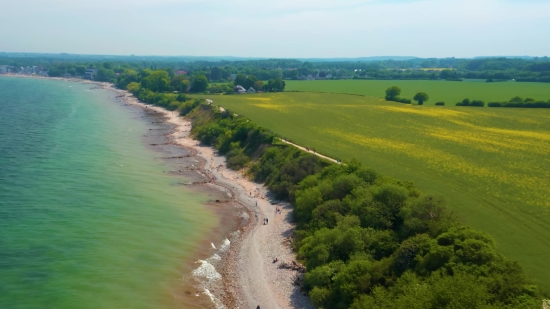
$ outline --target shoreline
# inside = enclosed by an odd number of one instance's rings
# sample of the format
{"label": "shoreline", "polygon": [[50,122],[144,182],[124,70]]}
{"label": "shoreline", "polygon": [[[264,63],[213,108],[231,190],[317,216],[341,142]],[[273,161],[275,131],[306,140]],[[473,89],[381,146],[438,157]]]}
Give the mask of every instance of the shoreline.
{"label": "shoreline", "polygon": [[[214,180],[203,183],[206,186],[231,195],[228,205],[232,204],[237,212],[244,212],[242,221],[229,236],[230,246],[221,260],[221,266],[218,271],[221,275],[221,287],[204,293],[212,299],[208,292],[221,302],[221,306],[213,301],[216,308],[253,308],[257,306],[273,308],[313,308],[308,297],[300,293],[300,286],[295,284],[297,276],[301,279],[303,275],[293,269],[278,268],[283,263],[290,265],[297,260],[291,246],[291,237],[295,226],[291,222],[292,206],[286,202],[276,201],[262,184],[255,183],[247,179],[241,173],[226,168],[226,157],[220,156],[214,148],[202,145],[190,137],[191,121],[182,117],[176,112],[172,112],[159,107],[146,104],[141,102],[126,90],[116,89],[113,84],[75,79],[54,78],[60,80],[79,82],[94,85],[115,93],[117,98],[125,103],[153,110],[163,115],[165,122],[175,126],[168,138],[169,143],[183,147],[189,152],[189,156],[199,159],[200,164],[196,172]],[[263,218],[269,219],[269,225],[262,225]],[[276,207],[283,209],[281,215],[275,212]],[[279,259],[277,263],[272,263],[275,258]]]}
{"label": "shoreline", "polygon": [[[3,75],[11,77],[49,79],[90,84],[111,92],[115,95],[115,101],[119,100],[125,104],[136,106],[156,112],[163,116],[165,122],[175,126],[166,139],[170,143],[185,148],[191,156],[199,160],[199,167],[194,171],[210,180],[199,184],[231,195],[229,201],[219,201],[221,207],[233,206],[236,218],[238,213],[241,219],[236,228],[228,237],[230,244],[228,250],[224,252],[217,270],[222,277],[213,291],[205,290],[204,294],[212,300],[215,308],[255,308],[259,305],[263,308],[305,308],[313,308],[308,297],[300,293],[301,286],[295,285],[304,275],[291,267],[279,268],[281,264],[292,265],[296,258],[291,246],[291,238],[294,228],[291,218],[292,206],[288,203],[275,200],[266,188],[245,178],[241,173],[226,168],[226,159],[210,146],[201,145],[199,141],[192,139],[190,133],[192,124],[190,120],[180,116],[178,112],[172,112],[159,107],[146,104],[141,102],[126,90],[117,89],[110,83],[71,78],[52,78],[37,76],[15,75]],[[262,225],[263,218],[267,218],[270,224]],[[283,210],[280,214],[275,213],[276,206]],[[276,257],[278,262],[274,263]]]}
{"label": "shoreline", "polygon": [[[291,223],[291,205],[271,199],[271,195],[264,186],[248,180],[241,174],[226,167],[226,159],[218,154],[212,147],[201,145],[199,141],[192,139],[190,135],[191,121],[182,117],[178,113],[168,111],[160,107],[145,104],[126,91],[114,88],[111,84],[99,84],[105,88],[121,95],[125,103],[149,108],[163,114],[166,122],[175,125],[174,131],[170,135],[171,142],[190,150],[190,153],[201,159],[201,171],[214,179],[204,185],[228,191],[235,207],[244,209],[249,219],[231,235],[231,244],[222,261],[220,272],[222,276],[221,292],[215,293],[226,308],[253,308],[258,305],[273,308],[312,308],[308,297],[301,294],[299,285],[294,285],[296,278],[301,276],[297,271],[290,269],[278,269],[282,263],[292,264],[295,258],[289,239],[295,226]],[[263,218],[267,218],[271,223],[265,226],[261,223]],[[281,214],[274,213],[277,206],[283,209]],[[271,262],[277,257],[278,263]]]}

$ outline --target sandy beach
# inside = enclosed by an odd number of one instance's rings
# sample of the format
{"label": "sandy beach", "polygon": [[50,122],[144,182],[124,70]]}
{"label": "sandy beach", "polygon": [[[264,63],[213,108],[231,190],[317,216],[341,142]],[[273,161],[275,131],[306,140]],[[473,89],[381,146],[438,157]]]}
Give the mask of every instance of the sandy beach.
{"label": "sandy beach", "polygon": [[[111,84],[93,83],[116,93],[118,97],[126,103],[136,105],[153,110],[164,115],[166,121],[176,127],[170,137],[172,143],[187,148],[203,162],[201,169],[212,181],[204,184],[230,192],[232,202],[237,205],[236,210],[244,208],[248,218],[247,223],[232,234],[230,248],[223,258],[219,271],[222,276],[222,287],[212,292],[223,305],[219,304],[215,307],[230,308],[256,308],[259,304],[260,308],[313,308],[308,297],[300,293],[300,286],[294,283],[303,276],[294,266],[295,259],[290,240],[294,227],[291,221],[291,205],[273,199],[270,193],[263,185],[251,182],[240,173],[227,168],[225,157],[219,155],[215,149],[203,145],[190,137],[191,121],[182,117],[176,112],[171,112],[159,107],[143,104],[126,91],[115,89]],[[264,224],[264,218],[268,220],[268,224]],[[275,212],[278,207],[280,212]]]}

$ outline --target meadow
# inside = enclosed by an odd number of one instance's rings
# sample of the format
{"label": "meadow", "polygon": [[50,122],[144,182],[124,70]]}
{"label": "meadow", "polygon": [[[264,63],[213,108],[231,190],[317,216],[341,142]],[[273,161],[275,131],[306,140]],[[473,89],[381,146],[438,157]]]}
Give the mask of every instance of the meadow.
{"label": "meadow", "polygon": [[355,94],[381,98],[385,96],[385,91],[388,87],[397,86],[402,89],[401,97],[412,99],[417,92],[424,92],[428,94],[431,99],[425,105],[433,105],[437,102],[441,101],[445,102],[447,106],[452,105],[466,98],[473,100],[482,100],[487,103],[493,101],[508,101],[513,97],[518,96],[525,98],[529,97],[546,101],[550,99],[550,85],[543,83],[501,82],[496,82],[490,83],[475,81],[461,81],[463,82],[435,80],[437,81],[425,80],[319,80],[315,81],[285,81],[287,91],[297,91],[320,92]]}
{"label": "meadow", "polygon": [[[443,196],[466,224],[487,232],[496,240],[499,250],[513,260],[518,260],[546,291],[550,292],[550,229],[550,158],[550,110],[417,106],[384,101],[378,98],[328,93],[287,92],[251,95],[222,95],[200,96],[213,100],[215,104],[240,114],[298,144],[314,148],[321,153],[344,160],[356,159],[384,174],[398,179],[411,181],[423,191]],[[313,83],[325,84],[322,80]],[[389,81],[389,85],[397,83]]]}

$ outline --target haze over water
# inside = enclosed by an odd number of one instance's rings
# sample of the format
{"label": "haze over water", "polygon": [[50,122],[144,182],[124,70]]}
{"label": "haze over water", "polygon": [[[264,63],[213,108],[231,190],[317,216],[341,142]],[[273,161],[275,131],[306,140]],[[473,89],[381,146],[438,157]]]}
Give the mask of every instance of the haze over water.
{"label": "haze over water", "polygon": [[191,192],[177,184],[182,179],[162,172],[171,168],[158,158],[160,154],[145,146],[143,137],[150,127],[141,117],[143,113],[115,103],[110,92],[89,89],[94,86],[58,81],[0,77],[0,308],[176,308],[181,306],[172,294],[181,283],[185,263],[198,248],[198,241],[216,222],[211,213],[203,207],[206,196]]}

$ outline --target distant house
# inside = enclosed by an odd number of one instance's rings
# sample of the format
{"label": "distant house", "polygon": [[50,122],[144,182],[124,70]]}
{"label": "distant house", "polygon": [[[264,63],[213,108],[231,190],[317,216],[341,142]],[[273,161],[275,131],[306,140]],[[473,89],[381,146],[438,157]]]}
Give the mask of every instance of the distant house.
{"label": "distant house", "polygon": [[234,87],[234,92],[238,94],[245,94],[247,92],[245,88],[240,85],[238,85]]}
{"label": "distant house", "polygon": [[237,75],[238,74],[230,74],[230,78],[234,81],[236,79]]}
{"label": "distant house", "polygon": [[43,71],[39,71],[38,75],[45,77],[48,77],[48,72],[45,70],[41,70]]}
{"label": "distant house", "polygon": [[90,79],[93,80],[95,76],[96,74],[97,76],[97,71],[99,70],[95,69],[86,69],[85,73],[85,77],[86,79]]}
{"label": "distant house", "polygon": [[250,87],[247,91],[247,93],[251,94],[256,93],[256,90],[252,87]]}
{"label": "distant house", "polygon": [[183,70],[178,70],[174,72],[176,76],[186,75],[187,73],[187,71]]}
{"label": "distant house", "polygon": [[306,80],[315,80],[315,77],[310,74],[306,77]]}

